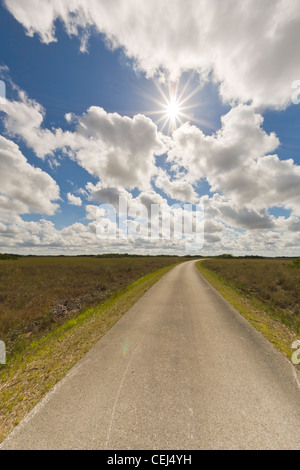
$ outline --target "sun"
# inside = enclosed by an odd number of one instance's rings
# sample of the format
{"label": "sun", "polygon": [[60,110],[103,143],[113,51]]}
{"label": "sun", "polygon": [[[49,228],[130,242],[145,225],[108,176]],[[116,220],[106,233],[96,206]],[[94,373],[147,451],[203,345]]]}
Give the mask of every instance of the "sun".
{"label": "sun", "polygon": [[174,120],[178,119],[180,112],[180,105],[176,98],[172,98],[172,99],[166,106],[166,114],[168,115],[169,119]]}
{"label": "sun", "polygon": [[204,125],[208,125],[205,119],[196,119],[194,115],[190,113],[192,108],[202,107],[202,104],[191,100],[202,87],[201,85],[193,87],[190,86],[190,83],[193,78],[193,75],[190,76],[183,86],[181,86],[180,82],[170,82],[166,84],[162,84],[158,81],[154,80],[154,83],[160,95],[159,99],[148,95],[148,97],[157,104],[158,109],[151,111],[147,111],[146,114],[159,116],[156,122],[162,133],[165,129],[170,134],[179,126],[183,124],[186,121],[197,122]]}

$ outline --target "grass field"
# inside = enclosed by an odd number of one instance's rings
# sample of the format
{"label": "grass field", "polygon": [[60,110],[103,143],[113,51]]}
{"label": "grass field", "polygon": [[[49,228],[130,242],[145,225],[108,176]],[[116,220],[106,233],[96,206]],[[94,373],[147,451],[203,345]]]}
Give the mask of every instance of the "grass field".
{"label": "grass field", "polygon": [[198,262],[197,267],[207,280],[268,339],[290,359],[292,352],[291,343],[300,336],[300,265],[299,260],[283,259],[220,259],[216,258]]}
{"label": "grass field", "polygon": [[114,292],[119,289],[131,284],[140,278],[154,271],[179,261],[179,257],[118,257],[114,258],[80,257],[23,257],[15,259],[0,259],[0,339],[5,341],[9,359],[24,349],[27,344],[51,331],[68,320],[77,316],[83,311],[104,301]]}
{"label": "grass field", "polygon": [[284,323],[291,327],[298,333],[300,333],[300,268],[299,263],[290,260],[276,259],[260,259],[256,260],[230,259],[211,259],[203,262],[204,267],[217,274],[227,283],[235,288],[243,295],[249,298],[255,299],[262,303],[265,307],[274,317],[278,318]]}
{"label": "grass field", "polygon": [[149,288],[174,266],[168,265],[163,268],[150,273],[129,285],[113,292],[107,299],[96,306],[87,310],[44,333],[13,356],[6,365],[0,366],[0,443],[5,437],[47,393],[77,362],[122,316]]}

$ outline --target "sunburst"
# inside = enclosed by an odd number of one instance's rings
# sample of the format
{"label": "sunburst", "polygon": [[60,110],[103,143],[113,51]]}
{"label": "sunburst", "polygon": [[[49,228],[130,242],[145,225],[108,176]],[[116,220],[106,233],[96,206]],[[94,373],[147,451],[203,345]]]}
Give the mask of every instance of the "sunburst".
{"label": "sunburst", "polygon": [[146,112],[146,114],[159,116],[155,123],[160,127],[161,132],[166,131],[170,134],[180,125],[187,121],[195,122],[210,128],[210,123],[204,119],[196,119],[190,110],[204,106],[204,103],[191,101],[202,87],[201,85],[191,88],[190,84],[193,77],[191,74],[189,78],[182,87],[180,82],[169,82],[168,85],[164,85],[155,80],[154,83],[160,95],[160,99],[147,96],[158,105],[159,109]]}

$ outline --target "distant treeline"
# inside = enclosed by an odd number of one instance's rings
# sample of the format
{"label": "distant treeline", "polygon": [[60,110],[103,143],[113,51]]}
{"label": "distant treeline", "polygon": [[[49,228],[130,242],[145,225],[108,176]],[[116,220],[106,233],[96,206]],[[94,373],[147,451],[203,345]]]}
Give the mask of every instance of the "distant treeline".
{"label": "distant treeline", "polygon": [[151,254],[143,255],[139,254],[119,253],[113,253],[95,254],[97,255],[91,254],[69,255],[58,254],[60,255],[37,255],[31,254],[27,255],[11,254],[6,254],[8,253],[2,254],[0,252],[0,260],[9,260],[23,258],[60,258],[64,257],[69,258],[73,257],[80,258],[122,258],[126,257],[131,258],[141,258],[148,257],[155,258],[159,257],[170,258],[203,258],[203,255],[173,255],[167,254],[149,255]]}
{"label": "distant treeline", "polygon": [[[271,257],[267,257],[259,255],[253,255],[235,256],[231,254],[227,253],[219,255],[193,255],[187,254],[181,255],[167,254],[149,255],[151,254],[144,255],[140,254],[118,253],[91,254],[69,255],[40,255],[28,254],[30,255],[10,254],[6,253],[2,254],[0,252],[0,260],[16,260],[20,258],[33,258],[46,257],[55,258],[64,257],[68,258],[72,257],[83,258],[81,257],[98,258],[122,258],[126,257],[131,258],[142,258],[146,257],[155,258],[159,257],[188,258],[194,259],[207,258],[235,259],[268,259]],[[293,259],[297,257],[291,257],[281,256],[277,258],[286,259]],[[296,265],[300,264],[299,257],[295,262]]]}
{"label": "distant treeline", "polygon": [[[274,258],[281,259],[295,259],[296,257],[294,256],[290,257],[284,256],[272,257],[268,257],[260,255],[249,255],[239,256],[235,256],[231,254],[220,254],[222,255],[212,256],[207,256],[207,258],[212,258],[231,259],[276,259]],[[300,264],[300,258],[298,258],[295,262],[295,264]]]}
{"label": "distant treeline", "polygon": [[8,254],[4,253],[6,254],[0,254],[0,260],[15,260],[21,258],[19,257],[23,257],[20,255],[12,254]]}
{"label": "distant treeline", "polygon": [[230,259],[263,259],[266,257],[259,255],[249,255],[239,256],[235,256],[231,254],[224,254],[216,256],[217,258]]}

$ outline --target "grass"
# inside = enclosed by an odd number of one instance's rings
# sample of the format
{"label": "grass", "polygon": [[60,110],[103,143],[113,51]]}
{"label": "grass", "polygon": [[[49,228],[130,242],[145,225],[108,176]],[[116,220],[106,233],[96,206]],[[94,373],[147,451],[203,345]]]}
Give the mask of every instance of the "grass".
{"label": "grass", "polygon": [[300,337],[300,272],[298,260],[278,259],[209,259],[196,263],[198,270],[249,322],[290,359],[293,352],[291,348],[292,342]]}
{"label": "grass", "polygon": [[99,305],[83,312],[79,315],[64,322],[64,323],[28,344],[19,354],[15,353],[14,358],[5,366],[0,366],[0,442],[4,439],[7,435],[41,399],[70,369],[119,319],[152,285],[175,265],[169,265],[157,271],[148,274],[142,278],[116,291],[107,299]]}
{"label": "grass", "polygon": [[132,283],[151,272],[179,261],[179,257],[119,257],[115,258],[91,257],[15,257],[9,255],[2,255],[0,262],[0,339],[5,341],[7,348],[8,360],[12,359],[30,343],[46,334],[72,318],[76,318],[83,311],[104,301],[115,291]]}

